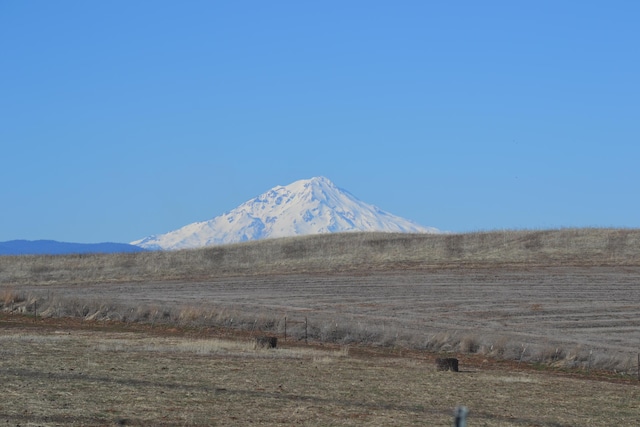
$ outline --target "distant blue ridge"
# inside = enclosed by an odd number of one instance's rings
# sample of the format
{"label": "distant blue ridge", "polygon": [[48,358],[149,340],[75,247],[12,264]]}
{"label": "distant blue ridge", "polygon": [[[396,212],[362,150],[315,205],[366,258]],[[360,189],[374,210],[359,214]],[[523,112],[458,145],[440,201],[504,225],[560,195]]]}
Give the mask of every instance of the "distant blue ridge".
{"label": "distant blue ridge", "polygon": [[89,243],[91,244],[62,242],[50,240],[38,240],[34,241],[24,240],[11,240],[13,241],[0,242],[0,255],[53,255],[76,254],[109,253],[125,253],[142,252],[147,251],[140,247],[123,243],[113,243],[109,242],[101,243]]}

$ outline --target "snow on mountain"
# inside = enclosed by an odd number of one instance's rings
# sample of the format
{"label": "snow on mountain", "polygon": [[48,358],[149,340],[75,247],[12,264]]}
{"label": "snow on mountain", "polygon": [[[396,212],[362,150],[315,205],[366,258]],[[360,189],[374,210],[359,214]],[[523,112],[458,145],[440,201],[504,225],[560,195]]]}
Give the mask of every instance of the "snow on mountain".
{"label": "snow on mountain", "polygon": [[358,199],[346,191],[338,188],[326,177],[316,177],[311,179],[297,181],[287,186],[278,186],[228,212],[207,221],[193,223],[176,230],[163,234],[150,236],[130,243],[146,249],[156,249],[168,250],[193,248],[261,239],[313,234],[355,231],[401,232],[412,233],[436,233],[440,231],[430,227],[424,227],[406,219],[391,214]]}

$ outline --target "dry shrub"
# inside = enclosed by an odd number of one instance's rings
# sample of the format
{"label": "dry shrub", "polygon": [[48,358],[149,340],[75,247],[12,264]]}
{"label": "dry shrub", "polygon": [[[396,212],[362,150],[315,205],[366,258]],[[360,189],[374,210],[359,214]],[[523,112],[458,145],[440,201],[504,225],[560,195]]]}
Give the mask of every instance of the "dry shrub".
{"label": "dry shrub", "polygon": [[463,353],[478,353],[480,349],[480,344],[478,340],[474,337],[469,336],[465,336],[459,341],[458,347],[459,351]]}
{"label": "dry shrub", "polygon": [[26,296],[24,292],[18,291],[12,288],[7,288],[9,289],[4,289],[0,291],[0,302],[2,302],[5,307],[11,306],[13,304],[20,303],[26,300]]}
{"label": "dry shrub", "polygon": [[178,322],[181,324],[192,324],[197,323],[197,321],[204,318],[204,309],[198,307],[188,306],[182,308],[179,313],[178,318]]}
{"label": "dry shrub", "polygon": [[636,355],[631,355],[620,361],[615,371],[626,374],[631,375],[636,375],[640,377],[640,366],[638,363]]}
{"label": "dry shrub", "polygon": [[465,335],[461,337],[456,331],[444,331],[429,336],[420,347],[433,352],[450,352],[473,353],[478,353],[482,347],[480,341],[475,336]]}
{"label": "dry shrub", "polygon": [[121,316],[115,305],[103,302],[92,308],[91,312],[86,316],[85,315],[85,320],[120,320]]}
{"label": "dry shrub", "polygon": [[154,308],[147,305],[140,305],[134,309],[134,310],[131,314],[130,320],[134,322],[154,322],[155,318],[154,314],[157,315],[157,307],[154,311]]}
{"label": "dry shrub", "polygon": [[503,358],[510,358],[512,354],[512,348],[507,337],[497,337],[489,346],[489,355],[494,357]]}
{"label": "dry shrub", "polygon": [[540,362],[554,364],[565,359],[566,355],[563,349],[559,347],[555,346],[548,345],[544,347],[539,351],[539,356]]}
{"label": "dry shrub", "polygon": [[269,316],[265,314],[258,314],[255,318],[251,326],[251,330],[256,331],[260,331],[269,332],[267,331],[279,332],[281,329],[284,330],[284,326],[280,324],[285,322],[284,320],[275,318],[273,316]]}
{"label": "dry shrub", "polygon": [[584,348],[580,344],[571,350],[567,352],[565,359],[565,364],[571,367],[587,366],[585,365],[590,361],[590,352]]}
{"label": "dry shrub", "polygon": [[352,343],[357,341],[357,337],[353,334],[351,329],[349,325],[345,325],[341,323],[334,322],[330,322],[321,326],[320,331],[319,339],[322,341],[340,343],[338,342],[347,343]]}
{"label": "dry shrub", "polygon": [[401,336],[401,332],[400,328],[394,327],[386,327],[382,334],[374,344],[386,347],[391,347],[400,345],[401,343],[405,341],[405,337]]}
{"label": "dry shrub", "polygon": [[614,356],[608,355],[596,355],[594,354],[590,362],[590,367],[597,369],[601,369],[609,371],[617,371],[621,369],[624,365],[619,358]]}
{"label": "dry shrub", "polygon": [[423,345],[424,349],[435,352],[446,351],[453,351],[455,345],[457,345],[458,341],[454,341],[454,338],[450,332],[441,332],[432,335],[427,338]]}

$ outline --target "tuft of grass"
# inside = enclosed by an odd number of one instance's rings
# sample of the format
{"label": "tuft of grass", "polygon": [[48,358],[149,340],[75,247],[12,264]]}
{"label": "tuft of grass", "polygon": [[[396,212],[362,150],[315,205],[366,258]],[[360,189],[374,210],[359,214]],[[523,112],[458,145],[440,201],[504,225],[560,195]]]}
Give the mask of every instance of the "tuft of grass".
{"label": "tuft of grass", "polygon": [[9,307],[14,304],[23,302],[26,300],[26,296],[24,292],[15,290],[14,288],[9,288],[0,290],[0,303],[2,303],[4,307]]}
{"label": "tuft of grass", "polygon": [[475,337],[471,336],[464,336],[460,341],[458,346],[458,350],[462,353],[467,353],[469,354],[474,353],[478,353],[481,347],[480,342]]}

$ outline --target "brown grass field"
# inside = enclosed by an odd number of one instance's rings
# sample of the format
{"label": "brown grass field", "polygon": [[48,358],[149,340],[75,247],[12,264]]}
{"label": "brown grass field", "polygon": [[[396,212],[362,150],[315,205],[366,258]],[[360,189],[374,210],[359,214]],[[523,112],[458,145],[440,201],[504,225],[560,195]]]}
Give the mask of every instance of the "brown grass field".
{"label": "brown grass field", "polygon": [[[0,381],[4,389],[0,403],[0,423],[18,425],[452,425],[452,409],[460,403],[470,408],[469,426],[587,426],[640,425],[640,382],[638,378],[638,354],[640,350],[640,230],[600,229],[567,229],[436,235],[344,234],[273,240],[188,251],[98,255],[0,257]],[[460,358],[461,373],[436,372],[433,359],[441,355]],[[266,333],[280,337],[276,350],[253,349],[253,335]]]}

